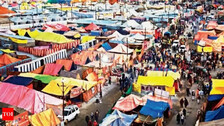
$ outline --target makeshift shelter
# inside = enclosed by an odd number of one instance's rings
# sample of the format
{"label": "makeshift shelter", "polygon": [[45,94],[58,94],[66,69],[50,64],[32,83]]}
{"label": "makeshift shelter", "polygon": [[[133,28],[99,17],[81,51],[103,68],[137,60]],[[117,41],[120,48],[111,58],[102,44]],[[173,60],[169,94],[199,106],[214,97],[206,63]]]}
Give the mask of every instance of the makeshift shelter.
{"label": "makeshift shelter", "polygon": [[128,21],[123,24],[125,27],[129,27],[136,28],[140,27],[142,25],[138,24],[135,20],[126,20]]}
{"label": "makeshift shelter", "polygon": [[114,110],[112,114],[108,115],[107,117],[103,119],[103,122],[99,125],[102,126],[130,126],[133,121],[137,116],[137,114],[128,115],[123,113],[118,110]]}
{"label": "makeshift shelter", "polygon": [[175,87],[173,87],[174,83],[174,79],[172,77],[162,76],[163,77],[156,76],[150,77],[152,76],[139,76],[136,85],[134,82],[133,86],[133,90],[139,93],[143,92],[142,91],[142,90],[147,91],[154,91],[154,88],[151,88],[156,86],[169,92],[170,95],[175,95]]}
{"label": "makeshift shelter", "polygon": [[39,80],[43,83],[47,84],[52,80],[56,80],[57,78],[61,78],[59,77],[47,75],[43,75],[39,74],[39,75],[34,76],[34,79]]}
{"label": "makeshift shelter", "polygon": [[217,21],[209,21],[207,27],[207,29],[213,29],[217,27],[218,25]]}
{"label": "makeshift shelter", "polygon": [[66,71],[70,71],[72,67],[73,63],[73,61],[71,60],[58,59],[56,62],[56,64],[60,64],[63,65],[63,66]]}
{"label": "makeshift shelter", "polygon": [[146,104],[148,99],[152,101],[158,102],[162,101],[160,102],[164,102],[168,103],[171,109],[173,108],[172,100],[167,98],[160,97],[148,95],[146,95],[142,97],[143,104],[145,105]]}
{"label": "makeshift shelter", "polygon": [[220,103],[216,104],[217,105],[213,107],[212,110],[214,110],[218,108],[224,104],[224,97],[218,102]]}
{"label": "makeshift shelter", "polygon": [[112,52],[116,53],[127,54],[128,53],[129,54],[133,52],[133,49],[131,49],[122,44],[118,44],[116,47],[110,50],[108,50],[108,52]]}
{"label": "makeshift shelter", "polygon": [[203,38],[208,38],[208,36],[215,36],[216,34],[217,33],[213,30],[211,31],[198,31],[196,35],[195,36],[195,40],[199,41]]}
{"label": "makeshift shelter", "polygon": [[143,101],[142,103],[142,98],[138,96],[131,94],[123,98],[121,98],[118,100],[113,108],[114,109],[116,109],[124,112],[126,111],[130,111],[134,109],[140,105],[142,105]]}
{"label": "makeshift shelter", "polygon": [[49,27],[53,29],[53,30],[60,31],[68,31],[71,29],[66,26],[62,24],[44,24],[43,27],[44,31],[45,30]]}
{"label": "makeshift shelter", "polygon": [[168,71],[147,71],[147,76],[161,76],[159,77],[165,76],[169,76],[173,78],[175,80],[180,79],[180,74],[178,72]]}
{"label": "makeshift shelter", "polygon": [[141,25],[143,30],[151,30],[155,27],[154,26],[151,22],[147,21],[148,22],[142,22]]}
{"label": "makeshift shelter", "polygon": [[52,64],[46,64],[45,67],[43,74],[48,75],[58,75],[59,72],[63,66],[64,65],[59,64],[55,64],[51,63]]}
{"label": "makeshift shelter", "polygon": [[122,42],[123,38],[127,37],[121,34],[117,31],[114,32],[114,33],[108,36],[108,38],[113,38],[109,40],[111,41],[109,42]]}
{"label": "makeshift shelter", "polygon": [[7,79],[3,82],[8,83],[9,83],[17,85],[25,86],[32,89],[33,87],[33,83],[32,85],[33,78],[25,77],[15,76],[11,76],[11,77]]}
{"label": "makeshift shelter", "polygon": [[17,62],[21,60],[16,58],[9,56],[11,55],[6,54],[2,54],[4,55],[0,55],[0,67],[10,64],[16,62]]}
{"label": "makeshift shelter", "polygon": [[218,109],[213,111],[207,111],[205,115],[205,122],[212,121],[212,120],[216,120],[224,118],[224,106],[222,106]]}
{"label": "makeshift shelter", "polygon": [[223,86],[224,80],[220,79],[212,79],[212,90],[210,91],[210,95],[223,95],[224,93],[224,84]]}
{"label": "makeshift shelter", "polygon": [[164,102],[158,102],[152,101],[148,99],[146,105],[142,107],[142,110],[141,108],[140,113],[144,115],[151,116],[154,118],[162,117],[164,112],[165,111],[170,108],[168,103]]}
{"label": "makeshift shelter", "polygon": [[29,116],[29,120],[32,125],[37,126],[55,126],[59,124],[60,124],[60,120],[59,119],[54,112],[53,109],[49,109],[40,113]]}
{"label": "makeshift shelter", "polygon": [[[46,106],[47,105],[51,105],[58,106],[62,104],[62,100],[51,96],[23,86],[15,85],[7,83],[1,83],[0,86],[0,102],[12,105],[17,107],[22,108],[32,113],[39,113],[47,109]],[[21,97],[22,96],[24,97]]]}
{"label": "makeshift shelter", "polygon": [[98,27],[96,24],[93,23],[89,24],[89,25],[85,27],[85,30],[89,31],[93,30],[97,30],[101,27]]}
{"label": "makeshift shelter", "polygon": [[0,17],[6,17],[1,15],[7,14],[11,14],[15,13],[15,12],[4,7],[0,6],[0,11],[1,9],[0,14],[1,16]]}

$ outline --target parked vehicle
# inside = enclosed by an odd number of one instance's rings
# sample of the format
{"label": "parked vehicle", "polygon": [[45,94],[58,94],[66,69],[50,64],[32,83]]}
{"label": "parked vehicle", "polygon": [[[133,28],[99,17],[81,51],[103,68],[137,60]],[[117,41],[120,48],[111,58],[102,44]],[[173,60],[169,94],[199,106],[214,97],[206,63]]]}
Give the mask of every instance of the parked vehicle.
{"label": "parked vehicle", "polygon": [[[79,113],[80,115],[80,111],[77,105],[68,105],[70,106],[66,106],[64,109],[64,118],[65,122],[68,122],[72,120],[78,116]],[[63,119],[63,115],[58,115],[58,117],[62,120]]]}

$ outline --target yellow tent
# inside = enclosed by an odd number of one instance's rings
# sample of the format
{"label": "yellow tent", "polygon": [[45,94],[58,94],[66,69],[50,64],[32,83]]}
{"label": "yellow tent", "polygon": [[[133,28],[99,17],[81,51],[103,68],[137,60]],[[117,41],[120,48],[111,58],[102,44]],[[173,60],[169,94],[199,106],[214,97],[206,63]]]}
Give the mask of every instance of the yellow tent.
{"label": "yellow tent", "polygon": [[48,42],[57,43],[66,43],[74,41],[72,40],[67,38],[63,35],[58,34],[49,32],[38,32],[38,34],[37,34],[36,30],[35,33],[31,32],[29,32],[33,35],[31,37],[36,40]]}
{"label": "yellow tent", "polygon": [[[205,47],[197,46],[197,52],[211,52],[213,51],[213,48],[211,47]],[[203,48],[203,51],[202,50]]]}
{"label": "yellow tent", "polygon": [[180,79],[180,74],[178,72],[168,71],[169,72],[163,71],[165,72],[161,71],[147,71],[147,76],[160,76],[158,77],[166,76],[166,73],[168,77],[169,76],[173,78],[175,80]]}
{"label": "yellow tent", "polygon": [[81,87],[85,90],[88,90],[97,84],[97,82],[95,81],[89,81],[81,80],[70,78],[63,77],[63,78],[59,78],[55,80],[52,80],[42,91],[47,93],[56,95],[60,96],[64,95],[62,93],[62,88],[63,90],[62,85],[63,85],[62,83],[62,79],[64,80],[64,85],[65,95],[75,86]]}
{"label": "yellow tent", "polygon": [[141,93],[141,86],[143,85],[158,86],[165,86],[166,91],[170,93],[170,95],[175,95],[175,87],[173,87],[174,79],[170,76],[139,76],[136,84],[135,82],[133,85],[133,90],[139,93]]}
{"label": "yellow tent", "polygon": [[210,93],[210,95],[215,95],[224,94],[224,80],[222,79],[212,79],[212,89]]}
{"label": "yellow tent", "polygon": [[16,43],[21,44],[27,44],[28,40],[23,40],[10,37],[11,40]]}
{"label": "yellow tent", "polygon": [[82,36],[81,41],[82,44],[92,40],[95,39],[95,36]]}
{"label": "yellow tent", "polygon": [[6,53],[14,53],[15,51],[8,49],[0,49],[2,51]]}
{"label": "yellow tent", "polygon": [[137,82],[137,84],[145,85],[158,86],[162,86],[173,87],[174,81],[174,79],[172,77],[168,76],[160,76],[162,77],[156,76],[139,76]]}
{"label": "yellow tent", "polygon": [[59,124],[60,124],[60,120],[59,119],[51,108],[47,110],[37,114],[35,114],[31,116],[29,116],[29,120],[33,126],[55,126]]}
{"label": "yellow tent", "polygon": [[30,73],[20,73],[19,76],[25,77],[29,77],[33,78],[38,75],[40,74]]}

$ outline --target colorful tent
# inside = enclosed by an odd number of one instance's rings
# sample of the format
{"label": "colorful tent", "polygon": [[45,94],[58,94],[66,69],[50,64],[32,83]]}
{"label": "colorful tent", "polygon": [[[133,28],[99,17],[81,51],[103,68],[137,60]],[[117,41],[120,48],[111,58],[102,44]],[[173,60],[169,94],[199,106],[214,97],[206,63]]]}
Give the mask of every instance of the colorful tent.
{"label": "colorful tent", "polygon": [[59,118],[58,118],[52,109],[49,109],[47,110],[37,114],[35,114],[31,116],[29,116],[29,120],[32,125],[37,126],[55,126],[59,124],[60,122]]}
{"label": "colorful tent", "polygon": [[40,74],[33,77],[37,80],[40,80],[41,82],[46,84],[50,83],[51,80],[56,80],[57,78],[61,78],[59,77],[47,75],[42,75]]}
{"label": "colorful tent", "polygon": [[12,76],[3,82],[8,83],[9,83],[17,85],[26,86],[30,85],[33,80],[33,78],[27,77],[13,76]]}
{"label": "colorful tent", "polygon": [[122,111],[130,111],[134,109],[140,105],[142,105],[143,102],[141,97],[136,96],[136,95],[131,94],[123,98],[120,98],[117,102],[113,108],[114,109],[116,109]]}
{"label": "colorful tent", "polygon": [[71,29],[66,26],[62,24],[44,24],[43,27],[44,31],[45,30],[49,27],[53,29],[53,30],[60,31],[68,31]]}
{"label": "colorful tent", "polygon": [[212,79],[212,90],[210,91],[210,95],[219,95],[222,94],[220,95],[224,94],[224,84],[223,86],[224,80],[222,79]]}
{"label": "colorful tent", "polygon": [[[0,6],[0,11],[1,9],[0,14],[1,15],[6,14],[10,14],[15,13],[15,12],[4,7]],[[1,17],[6,17],[4,16],[0,16]]]}
{"label": "colorful tent", "polygon": [[109,50],[113,48],[106,42],[107,43],[103,43],[102,46],[107,52]]}
{"label": "colorful tent", "polygon": [[82,36],[81,38],[81,42],[82,44],[90,41],[95,39],[95,36]]}
{"label": "colorful tent", "polygon": [[110,52],[118,53],[122,53],[127,54],[128,53],[129,54],[133,52],[133,49],[131,49],[122,44],[118,44],[117,46],[112,49],[108,50]]}
{"label": "colorful tent", "polygon": [[66,71],[70,71],[72,67],[73,61],[71,60],[58,59],[56,62],[56,64],[60,64],[64,66],[64,68]]}
{"label": "colorful tent", "polygon": [[103,122],[99,125],[102,126],[130,126],[133,121],[137,116],[137,114],[128,115],[123,113],[118,110],[114,110],[112,114],[108,115],[107,117],[103,119]]}
{"label": "colorful tent", "polygon": [[89,31],[93,30],[97,30],[101,27],[98,27],[96,24],[93,23],[89,24],[89,25],[85,27],[85,30]]}
{"label": "colorful tent", "polygon": [[180,79],[180,74],[178,72],[168,71],[147,71],[147,76],[161,76],[159,77],[165,76],[169,76],[173,78],[175,80]]}
{"label": "colorful tent", "polygon": [[148,99],[146,105],[142,107],[142,109],[140,111],[141,114],[149,116],[152,116],[152,118],[162,117],[163,116],[163,112],[169,108],[169,104],[165,102],[161,102],[160,100],[160,102],[156,102]]}
{"label": "colorful tent", "polygon": [[39,113],[46,109],[45,105],[53,105],[58,106],[62,104],[62,100],[51,96],[35,90],[22,86],[10,84],[8,83],[1,83],[0,86],[0,102],[12,105],[17,107],[22,108],[32,113]]}
{"label": "colorful tent", "polygon": [[213,29],[217,27],[218,25],[217,21],[209,21],[208,26],[207,24],[207,29]]}
{"label": "colorful tent", "polygon": [[172,77],[166,76],[158,77],[160,76],[153,76],[155,77],[147,76],[139,76],[137,82],[137,84],[145,85],[158,86],[162,86],[173,87],[174,79]]}
{"label": "colorful tent", "polygon": [[212,120],[216,120],[224,118],[224,106],[222,106],[218,109],[213,111],[207,111],[205,115],[205,122],[212,121]]}
{"label": "colorful tent", "polygon": [[147,102],[147,99],[157,102],[161,101],[164,102],[168,103],[171,109],[173,108],[172,101],[173,100],[161,97],[159,97],[148,95],[144,95],[146,96],[142,97],[143,102],[144,106]]}
{"label": "colorful tent", "polygon": [[45,67],[43,74],[48,75],[58,75],[59,72],[63,66],[64,65],[59,64],[55,64],[51,63],[53,64],[46,64]]}
{"label": "colorful tent", "polygon": [[11,56],[7,54],[2,54],[4,55],[0,55],[0,67],[10,64],[16,62],[21,60],[19,59],[15,59],[17,58],[11,57]]}

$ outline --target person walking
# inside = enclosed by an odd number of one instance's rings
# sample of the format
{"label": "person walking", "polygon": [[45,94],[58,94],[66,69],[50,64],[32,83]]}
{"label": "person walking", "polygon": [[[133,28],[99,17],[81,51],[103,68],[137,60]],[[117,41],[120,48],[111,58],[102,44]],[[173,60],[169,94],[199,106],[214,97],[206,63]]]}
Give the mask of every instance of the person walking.
{"label": "person walking", "polygon": [[86,115],[85,120],[88,126],[88,124],[90,119],[88,115],[87,117]]}
{"label": "person walking", "polygon": [[94,120],[93,125],[94,126],[98,126],[98,124],[96,120]]}
{"label": "person walking", "polygon": [[186,118],[186,109],[184,107],[183,110],[182,109],[184,117]]}
{"label": "person walking", "polygon": [[184,103],[186,109],[189,103],[186,97],[185,96]]}
{"label": "person walking", "polygon": [[90,120],[89,119],[88,126],[92,126],[92,121]]}
{"label": "person walking", "polygon": [[96,122],[98,122],[99,116],[99,111],[97,109],[95,113],[95,118]]}
{"label": "person walking", "polygon": [[181,123],[183,126],[184,122],[184,118],[185,118],[183,114],[181,116]]}
{"label": "person walking", "polygon": [[179,112],[178,113],[176,117],[177,124],[181,124],[180,123],[181,116]]}
{"label": "person walking", "polygon": [[92,123],[94,119],[94,114],[95,113],[91,112],[91,119]]}
{"label": "person walking", "polygon": [[185,99],[181,98],[180,103],[180,107],[183,108],[184,100]]}

